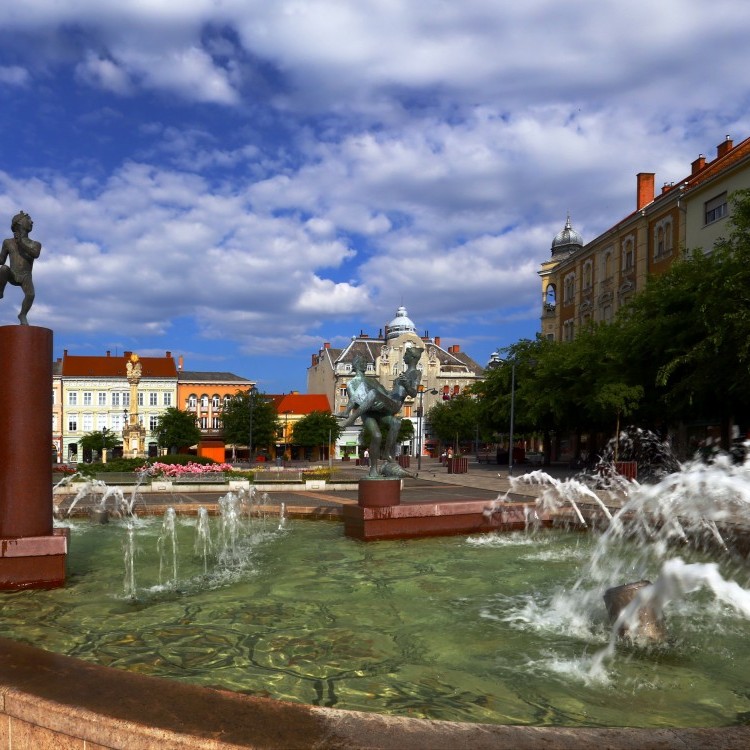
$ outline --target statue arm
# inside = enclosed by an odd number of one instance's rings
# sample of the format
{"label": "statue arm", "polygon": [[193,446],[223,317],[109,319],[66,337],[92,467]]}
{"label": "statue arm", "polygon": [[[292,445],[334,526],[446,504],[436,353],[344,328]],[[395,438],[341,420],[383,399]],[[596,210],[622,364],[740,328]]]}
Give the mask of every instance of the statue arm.
{"label": "statue arm", "polygon": [[16,241],[19,252],[29,260],[37,259],[40,256],[42,244],[27,237]]}
{"label": "statue arm", "polygon": [[2,248],[0,251],[0,265],[5,264],[9,254],[9,246],[10,239],[5,239],[2,244]]}

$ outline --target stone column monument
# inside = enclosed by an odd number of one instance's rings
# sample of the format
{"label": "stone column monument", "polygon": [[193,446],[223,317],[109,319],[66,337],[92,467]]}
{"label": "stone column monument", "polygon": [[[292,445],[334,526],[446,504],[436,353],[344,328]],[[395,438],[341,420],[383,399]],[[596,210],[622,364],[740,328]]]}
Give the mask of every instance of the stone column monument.
{"label": "stone column monument", "polygon": [[64,585],[68,537],[65,530],[53,529],[52,476],[52,375],[53,335],[51,330],[28,325],[26,318],[34,296],[31,274],[33,260],[39,256],[41,245],[27,238],[33,224],[29,216],[21,212],[11,221],[15,238],[3,240],[0,264],[10,257],[10,266],[0,265],[0,298],[7,283],[22,287],[24,298],[18,326],[0,326],[0,589],[51,588]]}
{"label": "stone column monument", "polygon": [[137,354],[133,353],[126,365],[127,379],[130,386],[130,411],[128,420],[123,429],[123,455],[127,458],[137,458],[145,456],[145,440],[146,428],[138,422],[138,387],[142,374],[142,367]]}

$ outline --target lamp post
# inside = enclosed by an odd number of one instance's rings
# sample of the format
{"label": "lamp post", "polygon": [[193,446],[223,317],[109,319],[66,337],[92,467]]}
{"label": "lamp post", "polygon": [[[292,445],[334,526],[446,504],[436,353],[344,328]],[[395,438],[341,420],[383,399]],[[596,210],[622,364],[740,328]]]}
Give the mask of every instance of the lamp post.
{"label": "lamp post", "polygon": [[512,373],[511,388],[511,399],[510,422],[509,445],[509,461],[508,476],[513,476],[513,443],[514,421],[515,393],[515,369],[516,365],[515,361],[510,362],[512,366],[511,375]]}
{"label": "lamp post", "polygon": [[[418,412],[418,450],[417,461],[418,471],[421,471],[422,446],[423,436],[423,399],[426,388],[421,384],[418,388],[419,403]],[[429,390],[430,394],[437,395],[438,391],[434,388]]]}
{"label": "lamp post", "polygon": [[249,408],[249,424],[248,447],[248,463],[250,468],[252,467],[253,435],[253,417],[254,401],[253,396],[254,386],[251,385],[248,390]]}

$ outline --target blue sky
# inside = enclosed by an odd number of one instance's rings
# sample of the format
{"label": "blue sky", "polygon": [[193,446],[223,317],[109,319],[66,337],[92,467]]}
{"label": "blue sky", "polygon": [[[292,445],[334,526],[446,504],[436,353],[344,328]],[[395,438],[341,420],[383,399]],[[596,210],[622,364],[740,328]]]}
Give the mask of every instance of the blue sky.
{"label": "blue sky", "polygon": [[[0,24],[0,221],[7,221],[21,208],[32,215],[43,252],[35,267],[36,298],[29,323],[54,329],[56,353],[103,354],[104,350],[183,354],[186,369],[228,370],[256,380],[265,392],[304,391],[310,357],[325,341],[340,347],[361,330],[375,335],[404,303],[418,329],[466,351],[483,365],[495,349],[536,334],[541,304],[538,270],[568,214],[587,241],[635,208],[635,173],[656,172],[657,185],[684,177],[700,152],[711,158],[727,133],[737,142],[750,135],[750,66],[746,65],[750,20],[744,0],[627,0],[528,0],[522,3],[379,0],[118,0],[25,0],[4,10]],[[0,306],[0,324],[15,324],[21,290],[9,287]]]}

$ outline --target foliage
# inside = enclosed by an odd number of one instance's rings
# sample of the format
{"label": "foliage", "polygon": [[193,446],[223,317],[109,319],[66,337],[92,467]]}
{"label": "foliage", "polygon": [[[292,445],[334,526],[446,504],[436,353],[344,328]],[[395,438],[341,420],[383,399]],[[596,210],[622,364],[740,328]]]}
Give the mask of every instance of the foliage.
{"label": "foliage", "polygon": [[247,445],[252,432],[252,440],[253,454],[258,447],[265,448],[273,444],[280,425],[274,405],[268,396],[252,389],[250,396],[247,392],[237,392],[226,404],[222,412],[222,418],[225,442],[230,444]]}
{"label": "foliage", "polygon": [[198,475],[206,475],[218,473],[230,472],[234,469],[230,464],[222,463],[213,463],[207,464],[203,463],[191,462],[183,464],[173,463],[154,462],[143,465],[138,469],[135,470],[139,473],[145,473],[150,476],[180,477],[187,475],[193,476]]}
{"label": "foliage", "polygon": [[331,442],[335,442],[340,435],[342,430],[339,422],[330,412],[314,411],[303,417],[294,424],[292,436],[292,442],[297,445],[308,447],[314,447],[327,445]]}
{"label": "foliage", "polygon": [[402,444],[411,440],[415,433],[413,422],[409,419],[403,419],[402,418],[397,437],[397,443]]}
{"label": "foliage", "polygon": [[204,456],[200,456],[189,454],[172,454],[168,455],[162,456],[157,459],[149,459],[147,463],[154,463],[158,461],[163,464],[171,464],[184,465],[192,463],[203,464],[205,465],[218,463],[214,459]]}
{"label": "foliage", "polygon": [[158,417],[155,435],[159,446],[167,449],[172,453],[187,448],[199,442],[201,437],[201,433],[192,414],[174,407],[169,407]]}
{"label": "foliage", "polygon": [[89,463],[81,463],[77,464],[76,471],[87,476],[93,476],[94,474],[110,472],[130,472],[134,471],[143,464],[143,459],[135,458],[119,458],[110,460],[105,465],[99,462]]}
{"label": "foliage", "polygon": [[103,447],[109,451],[116,447],[122,443],[121,435],[110,430],[105,430],[86,433],[78,442],[82,449],[96,451],[100,453]]}
{"label": "foliage", "polygon": [[472,395],[463,393],[450,400],[439,403],[432,407],[427,414],[431,430],[441,441],[448,443],[474,438],[476,433],[480,418],[480,408],[479,403]]}

